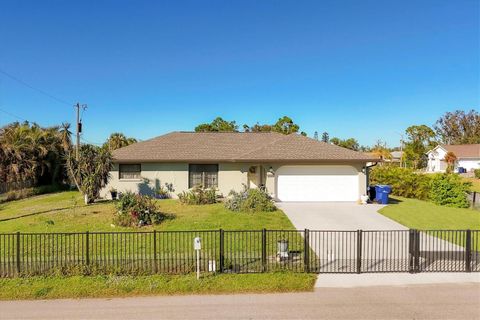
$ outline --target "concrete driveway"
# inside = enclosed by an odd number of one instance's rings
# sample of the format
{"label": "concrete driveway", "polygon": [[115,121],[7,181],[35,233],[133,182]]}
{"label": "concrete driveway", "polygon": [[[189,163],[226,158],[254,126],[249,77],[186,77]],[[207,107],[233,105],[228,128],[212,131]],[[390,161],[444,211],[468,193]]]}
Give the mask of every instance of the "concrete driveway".
{"label": "concrete driveway", "polygon": [[312,230],[406,230],[406,227],[376,212],[385,206],[383,205],[371,204],[365,205],[361,205],[354,203],[347,203],[339,202],[333,203],[317,202],[280,202],[276,205],[284,211],[297,230],[302,230],[306,228]]}

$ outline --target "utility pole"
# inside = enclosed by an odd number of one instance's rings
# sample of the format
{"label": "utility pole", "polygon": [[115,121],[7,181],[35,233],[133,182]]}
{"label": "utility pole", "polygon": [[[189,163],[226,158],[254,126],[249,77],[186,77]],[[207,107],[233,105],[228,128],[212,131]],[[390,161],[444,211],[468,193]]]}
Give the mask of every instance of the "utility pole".
{"label": "utility pole", "polygon": [[79,158],[80,136],[80,135],[82,132],[82,123],[80,117],[80,109],[81,107],[84,111],[87,107],[87,105],[86,104],[80,105],[80,103],[78,103],[74,106],[76,109],[76,159],[78,162]]}

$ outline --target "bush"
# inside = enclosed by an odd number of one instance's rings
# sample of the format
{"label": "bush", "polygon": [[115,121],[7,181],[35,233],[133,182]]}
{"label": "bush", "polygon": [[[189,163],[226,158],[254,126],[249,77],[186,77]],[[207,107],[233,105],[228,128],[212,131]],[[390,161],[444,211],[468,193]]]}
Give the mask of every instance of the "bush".
{"label": "bush", "polygon": [[155,201],[152,197],[144,195],[140,195],[129,192],[125,192],[116,204],[117,211],[118,210],[114,219],[114,223],[121,226],[139,226],[157,224],[161,223],[164,219],[165,215],[159,211]]}
{"label": "bush", "polygon": [[244,188],[241,192],[231,191],[225,203],[225,207],[229,210],[239,212],[239,211],[250,212],[269,212],[277,210],[273,201],[273,200],[266,192],[259,189],[248,189],[244,184]]}
{"label": "bush", "polygon": [[215,189],[204,189],[199,187],[195,187],[188,191],[184,191],[178,195],[179,200],[182,204],[193,205],[200,205],[211,204],[216,203],[217,199],[217,194]]}
{"label": "bush", "polygon": [[475,177],[478,179],[480,179],[480,169],[475,169],[474,172]]}
{"label": "bush", "polygon": [[430,200],[436,204],[441,205],[452,207],[463,208],[468,208],[470,204],[467,198],[467,192],[471,185],[469,182],[463,182],[459,176],[455,174],[434,174],[431,180],[430,187]]}
{"label": "bush", "polygon": [[414,198],[422,200],[428,200],[430,191],[430,185],[431,175],[415,173],[413,169],[385,165],[385,166],[374,167],[370,174],[370,184],[386,184],[392,186],[392,194],[409,198]]}

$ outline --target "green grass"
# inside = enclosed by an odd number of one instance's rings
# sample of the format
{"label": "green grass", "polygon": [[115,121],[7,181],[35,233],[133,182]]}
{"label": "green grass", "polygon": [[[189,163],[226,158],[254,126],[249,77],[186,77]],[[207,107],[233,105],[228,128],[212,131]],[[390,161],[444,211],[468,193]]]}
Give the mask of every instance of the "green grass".
{"label": "green grass", "polygon": [[383,215],[404,225],[410,228],[421,229],[480,229],[480,212],[476,210],[449,207],[436,205],[430,202],[419,200],[400,197],[391,197],[395,202],[383,208],[379,212]]}
{"label": "green grass", "polygon": [[[90,205],[84,205],[82,197],[78,192],[70,191],[38,196],[16,201],[0,204],[0,232],[65,232],[98,231],[153,230],[153,227],[133,228],[126,228],[111,225],[115,211],[114,204],[108,201],[100,202]],[[177,200],[158,200],[160,211],[167,213],[171,218],[156,226],[156,230],[209,230],[222,228],[226,230],[258,230],[263,228],[272,229],[293,229],[293,226],[282,211],[278,211],[266,213],[236,213],[226,210],[222,204],[195,206],[181,205]]]}
{"label": "green grass", "polygon": [[225,274],[205,276],[198,281],[193,274],[180,276],[165,275],[143,276],[98,276],[84,277],[80,276],[62,277],[40,277],[22,278],[0,279],[0,300],[25,299],[85,298],[108,297],[119,297],[157,295],[211,294],[254,293],[313,291],[316,275],[312,274],[294,273],[285,272],[286,273],[244,274],[229,275]]}
{"label": "green grass", "polygon": [[[441,206],[425,201],[394,196],[391,204],[379,210],[379,213],[412,229],[425,230],[480,230],[480,212],[477,210]],[[432,235],[437,236],[443,239],[457,244],[461,246],[465,245],[463,238],[459,238],[456,234],[450,233],[431,233]],[[480,248],[480,237],[476,236],[476,243],[475,248]]]}
{"label": "green grass", "polygon": [[463,178],[464,180],[472,183],[471,191],[473,191],[480,192],[480,179],[474,178]]}

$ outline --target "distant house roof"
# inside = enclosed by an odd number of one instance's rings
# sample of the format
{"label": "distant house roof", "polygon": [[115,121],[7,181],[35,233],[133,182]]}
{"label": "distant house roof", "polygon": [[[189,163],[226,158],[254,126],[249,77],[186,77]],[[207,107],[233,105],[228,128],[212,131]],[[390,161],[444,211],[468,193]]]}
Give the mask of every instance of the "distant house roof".
{"label": "distant house roof", "polygon": [[297,134],[284,135],[277,133],[211,132],[173,132],[152,139],[140,142],[116,150],[112,153],[116,162],[216,162],[220,161],[229,162],[238,162],[261,161],[265,162],[296,161],[302,162],[333,161],[378,161],[378,159],[366,154],[319,141]]}
{"label": "distant house roof", "polygon": [[448,152],[453,152],[456,156],[458,158],[480,158],[480,144],[466,144],[462,145],[439,145]]}
{"label": "distant house roof", "polygon": [[392,159],[401,159],[403,154],[403,151],[393,151],[390,153],[392,157]]}

